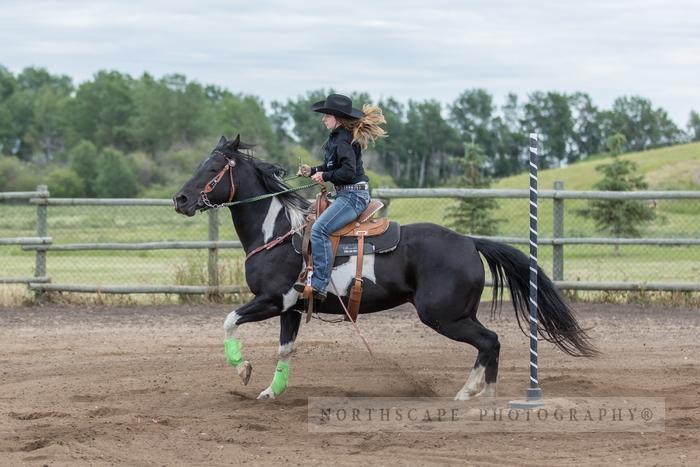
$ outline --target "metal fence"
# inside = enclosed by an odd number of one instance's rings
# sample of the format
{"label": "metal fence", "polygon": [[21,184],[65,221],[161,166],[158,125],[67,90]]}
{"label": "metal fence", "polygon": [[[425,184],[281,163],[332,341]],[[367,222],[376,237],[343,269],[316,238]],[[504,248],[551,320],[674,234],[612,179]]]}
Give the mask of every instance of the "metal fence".
{"label": "metal fence", "polygon": [[[227,211],[209,211],[205,222],[200,214],[191,219],[175,214],[171,200],[151,199],[52,199],[44,186],[35,192],[0,194],[0,257],[2,264],[0,283],[26,283],[37,292],[53,290],[112,293],[197,293],[214,294],[244,291],[243,254]],[[558,190],[540,190],[540,264],[561,288],[604,290],[677,290],[700,291],[700,227],[697,221],[700,210],[700,192],[578,192]],[[389,217],[402,223],[428,221],[448,226],[447,207],[464,198],[494,198],[498,204],[491,214],[499,220],[497,236],[491,238],[526,249],[528,228],[528,190],[416,189],[375,189],[372,196],[385,199]],[[646,227],[644,238],[622,239],[606,238],[596,231],[593,222],[580,214],[590,199],[637,199],[649,204],[657,214],[656,220]]]}

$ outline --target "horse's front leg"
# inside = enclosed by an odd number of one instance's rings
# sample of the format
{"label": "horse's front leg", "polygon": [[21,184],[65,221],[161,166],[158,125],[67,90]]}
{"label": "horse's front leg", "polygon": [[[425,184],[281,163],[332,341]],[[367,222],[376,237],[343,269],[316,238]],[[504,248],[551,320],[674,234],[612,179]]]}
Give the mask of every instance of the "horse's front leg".
{"label": "horse's front leg", "polygon": [[279,358],[272,381],[269,387],[260,393],[257,399],[274,399],[285,391],[288,385],[289,372],[291,357],[294,350],[294,344],[300,324],[301,318],[301,313],[296,310],[290,310],[281,314],[280,319],[281,328],[280,334]]}
{"label": "horse's front leg", "polygon": [[278,300],[267,297],[256,297],[250,302],[238,309],[231,312],[226,318],[224,324],[225,337],[224,346],[225,353],[228,364],[235,367],[244,385],[248,385],[252,371],[252,367],[251,363],[243,358],[241,350],[242,344],[236,337],[238,326],[243,323],[259,321],[279,315],[282,310],[282,303]]}

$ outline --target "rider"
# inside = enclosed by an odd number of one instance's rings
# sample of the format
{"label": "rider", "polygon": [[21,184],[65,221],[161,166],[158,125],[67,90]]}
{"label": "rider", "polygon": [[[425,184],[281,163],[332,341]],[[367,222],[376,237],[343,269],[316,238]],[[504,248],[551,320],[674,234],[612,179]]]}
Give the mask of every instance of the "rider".
{"label": "rider", "polygon": [[[379,107],[365,104],[361,110],[352,107],[352,100],[348,97],[338,94],[331,94],[326,99],[313,104],[310,109],[323,114],[322,121],[331,134],[323,145],[324,155],[324,164],[314,167],[302,165],[298,174],[309,177],[318,183],[329,182],[334,184],[337,195],[333,202],[314,223],[311,232],[311,244],[313,256],[313,269],[311,280],[314,298],[324,301],[333,265],[332,248],[329,235],[357,218],[367,206],[370,200],[368,185],[368,178],[365,174],[362,161],[362,150],[378,138],[386,136],[385,130],[379,126],[385,122],[382,111]],[[302,292],[306,284],[299,282],[294,285],[295,290]]]}

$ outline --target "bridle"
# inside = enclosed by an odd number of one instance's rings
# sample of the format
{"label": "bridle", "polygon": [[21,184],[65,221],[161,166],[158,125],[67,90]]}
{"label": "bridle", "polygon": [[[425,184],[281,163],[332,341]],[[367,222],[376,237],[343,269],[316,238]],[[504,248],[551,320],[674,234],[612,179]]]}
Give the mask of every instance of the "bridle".
{"label": "bridle", "polygon": [[[235,186],[233,178],[233,170],[236,164],[235,159],[226,157],[223,153],[218,153],[225,157],[228,161],[225,166],[221,169],[217,175],[208,182],[200,193],[200,196],[204,205],[210,208],[219,208],[226,204],[231,202],[235,194]],[[207,195],[212,192],[228,171],[230,181],[229,194],[227,203],[212,204]]]}
{"label": "bridle", "polygon": [[[255,202],[283,194],[303,190],[320,184],[315,182],[292,188],[288,188],[277,192],[264,194],[233,202],[236,189],[233,178],[233,173],[236,162],[234,159],[219,151],[217,151],[211,154],[218,154],[223,156],[227,161],[226,165],[221,169],[217,175],[208,182],[200,192],[200,197],[203,204],[208,208],[217,208],[228,207],[239,204]],[[228,171],[230,183],[228,201],[217,204],[214,204],[209,200],[207,195],[213,191],[218,184],[225,176]],[[284,180],[285,181],[299,177],[295,176]]]}

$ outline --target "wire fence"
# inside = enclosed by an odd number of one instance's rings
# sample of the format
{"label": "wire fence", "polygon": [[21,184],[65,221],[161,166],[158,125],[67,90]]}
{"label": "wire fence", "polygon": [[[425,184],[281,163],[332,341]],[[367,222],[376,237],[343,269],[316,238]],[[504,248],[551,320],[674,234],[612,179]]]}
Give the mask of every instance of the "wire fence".
{"label": "wire fence", "polygon": [[[101,203],[95,200],[65,200],[38,197],[34,194],[19,198],[3,197],[0,201],[0,242],[1,282],[13,282],[12,278],[45,278],[53,284],[81,284],[99,287],[136,285],[237,286],[244,284],[243,251],[232,242],[237,239],[228,211],[222,210],[209,220],[207,214],[188,218],[176,214],[170,200],[126,200]],[[642,229],[643,237],[628,241],[641,244],[591,244],[594,240],[610,236],[597,230],[594,222],[581,213],[591,200],[539,197],[539,263],[547,274],[559,281],[570,282],[659,283],[683,284],[700,289],[700,192],[694,192],[696,198],[656,199],[639,200],[654,211],[656,218]],[[435,190],[425,190],[410,198],[399,197],[402,190],[378,189],[372,195],[388,200],[388,216],[401,223],[430,222],[449,226],[448,207],[458,202],[458,198],[443,196]],[[496,207],[487,214],[497,220],[496,238],[512,243],[525,252],[528,232],[528,199],[498,196],[493,191]],[[210,241],[228,242],[213,248],[201,243]],[[42,208],[46,220],[43,235],[41,231]],[[23,246],[10,239],[25,239]],[[195,250],[188,242],[200,242]],[[138,244],[131,250],[126,244]],[[555,215],[555,204],[561,211]],[[110,244],[120,249],[108,249]]]}
{"label": "wire fence", "polygon": [[[641,236],[621,239],[611,238],[609,233],[599,230],[593,220],[582,213],[590,206],[591,199],[572,199],[576,192],[556,191],[542,191],[538,202],[539,264],[555,280],[569,282],[681,283],[700,288],[700,225],[697,220],[700,209],[700,192],[674,192],[656,193],[660,198],[640,199],[636,201],[649,207],[655,216],[653,221],[640,226]],[[443,193],[460,194],[480,198],[487,191],[496,202],[496,206],[486,214],[497,221],[495,239],[512,243],[526,254],[529,223],[527,191],[523,190],[418,190],[380,189],[374,194],[391,199],[388,211],[392,218],[412,222],[430,222],[450,226],[452,219],[448,217],[449,208],[460,202],[454,197],[439,197]],[[580,197],[595,197],[605,193],[580,192]],[[621,197],[627,194],[618,192],[608,195]],[[633,194],[637,196],[645,196],[641,193]]]}

